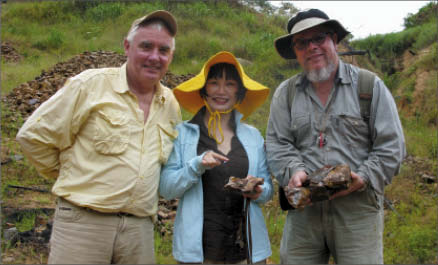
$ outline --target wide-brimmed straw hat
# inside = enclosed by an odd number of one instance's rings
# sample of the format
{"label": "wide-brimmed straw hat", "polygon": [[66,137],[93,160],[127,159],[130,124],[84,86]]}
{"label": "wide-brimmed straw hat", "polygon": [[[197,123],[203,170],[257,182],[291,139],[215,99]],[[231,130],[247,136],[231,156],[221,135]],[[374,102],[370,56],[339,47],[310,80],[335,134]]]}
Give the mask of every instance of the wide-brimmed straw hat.
{"label": "wide-brimmed straw hat", "polygon": [[242,81],[243,85],[247,89],[244,99],[237,105],[236,109],[243,114],[243,119],[245,119],[266,100],[269,94],[269,88],[249,78],[244,72],[243,68],[234,55],[229,52],[222,51],[209,58],[207,62],[206,62],[198,75],[182,83],[173,89],[173,91],[181,107],[194,114],[198,112],[205,104],[204,101],[199,92],[204,86],[211,66],[220,63],[228,63],[234,65]]}
{"label": "wide-brimmed straw hat", "polygon": [[344,37],[350,33],[350,32],[345,29],[337,20],[331,19],[322,11],[317,9],[310,9],[305,11],[299,12],[288,21],[287,30],[289,34],[282,36],[278,38],[274,41],[275,47],[280,56],[286,59],[296,59],[296,55],[292,46],[292,39],[293,35],[308,29],[321,25],[325,25],[330,28],[334,30],[337,35],[337,42],[339,43]]}

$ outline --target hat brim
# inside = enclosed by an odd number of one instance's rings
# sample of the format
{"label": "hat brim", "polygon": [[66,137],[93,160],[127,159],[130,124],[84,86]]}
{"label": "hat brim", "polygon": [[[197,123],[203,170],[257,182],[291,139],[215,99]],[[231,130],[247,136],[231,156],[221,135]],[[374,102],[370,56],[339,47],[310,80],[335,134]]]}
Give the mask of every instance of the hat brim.
{"label": "hat brim", "polygon": [[322,25],[326,25],[334,30],[337,35],[337,42],[339,43],[344,37],[350,33],[350,32],[345,29],[338,21],[334,20],[326,20],[322,22],[319,20],[315,23],[309,23],[301,28],[297,31],[293,33],[282,36],[278,38],[274,41],[274,45],[277,51],[280,56],[286,59],[296,59],[296,55],[292,46],[292,41],[293,35],[308,29],[318,26]]}
{"label": "hat brim", "polygon": [[247,90],[244,98],[236,108],[239,112],[243,114],[243,119],[245,119],[256,109],[263,104],[269,94],[269,88],[266,87],[248,77],[244,72],[243,68],[236,58],[229,52],[222,51],[214,55],[206,62],[198,75],[182,83],[173,89],[174,94],[178,101],[181,107],[194,114],[198,112],[205,104],[203,99],[200,94],[200,90],[204,86],[211,66],[212,66],[218,63],[228,63],[235,66],[244,86]]}

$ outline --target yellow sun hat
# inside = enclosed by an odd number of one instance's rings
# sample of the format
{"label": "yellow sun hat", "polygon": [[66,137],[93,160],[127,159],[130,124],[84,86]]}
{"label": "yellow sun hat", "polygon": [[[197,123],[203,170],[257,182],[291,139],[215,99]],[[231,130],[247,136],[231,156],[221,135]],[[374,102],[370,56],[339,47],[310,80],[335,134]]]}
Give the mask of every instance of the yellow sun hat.
{"label": "yellow sun hat", "polygon": [[269,89],[261,84],[253,80],[246,75],[241,65],[232,53],[224,51],[221,51],[213,56],[206,62],[198,75],[182,83],[173,89],[174,94],[178,101],[181,107],[194,114],[198,112],[205,104],[204,100],[199,93],[204,86],[211,66],[220,63],[228,63],[234,65],[242,81],[243,85],[247,90],[244,98],[236,108],[239,112],[243,114],[243,119],[245,119],[256,109],[263,104],[269,94]]}

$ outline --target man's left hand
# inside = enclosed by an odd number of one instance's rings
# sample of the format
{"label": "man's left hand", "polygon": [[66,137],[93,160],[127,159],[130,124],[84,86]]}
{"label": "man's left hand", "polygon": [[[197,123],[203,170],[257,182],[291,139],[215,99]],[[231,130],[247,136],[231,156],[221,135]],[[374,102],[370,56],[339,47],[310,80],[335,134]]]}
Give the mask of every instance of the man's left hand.
{"label": "man's left hand", "polygon": [[331,200],[335,198],[345,196],[351,193],[364,187],[365,183],[365,182],[361,176],[352,171],[351,174],[352,182],[347,190],[343,190],[336,193],[332,195],[329,199]]}
{"label": "man's left hand", "polygon": [[[246,198],[250,198],[251,200],[255,200],[259,198],[263,190],[263,188],[259,185],[257,185],[254,189],[256,193],[247,194],[243,194],[243,196]],[[249,175],[248,174],[247,178],[253,178],[253,176]]]}

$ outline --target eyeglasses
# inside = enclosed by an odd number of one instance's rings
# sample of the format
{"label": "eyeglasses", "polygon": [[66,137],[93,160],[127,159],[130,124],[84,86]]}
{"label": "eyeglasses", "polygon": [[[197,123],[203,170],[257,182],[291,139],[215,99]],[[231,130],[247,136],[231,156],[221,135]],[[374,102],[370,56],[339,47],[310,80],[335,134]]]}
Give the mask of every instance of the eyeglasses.
{"label": "eyeglasses", "polygon": [[311,38],[305,39],[298,39],[294,41],[293,40],[292,46],[296,48],[298,50],[305,50],[311,41],[314,45],[322,45],[326,39],[327,36],[332,34],[332,32],[326,32],[324,33],[320,33],[316,35]]}

